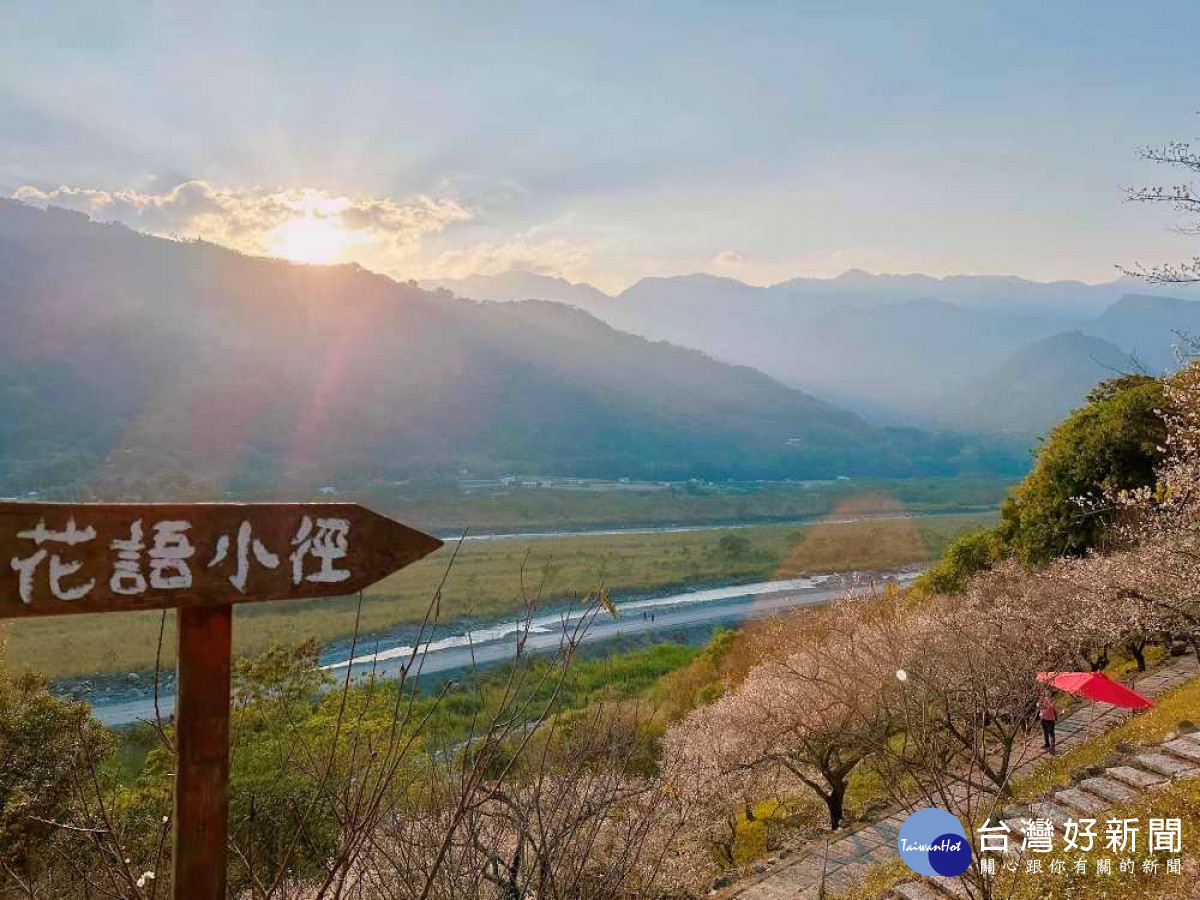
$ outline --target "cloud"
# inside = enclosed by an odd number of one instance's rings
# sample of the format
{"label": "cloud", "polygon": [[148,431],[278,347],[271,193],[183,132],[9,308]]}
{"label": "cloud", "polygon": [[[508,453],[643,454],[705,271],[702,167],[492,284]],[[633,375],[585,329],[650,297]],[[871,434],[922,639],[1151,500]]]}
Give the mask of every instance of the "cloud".
{"label": "cloud", "polygon": [[537,228],[503,241],[478,243],[445,251],[433,259],[427,267],[428,277],[443,278],[461,278],[476,274],[490,275],[515,270],[558,276],[574,279],[590,265],[593,255],[593,245],[564,238],[541,237]]}
{"label": "cloud", "polygon": [[612,247],[626,238],[589,223],[580,224],[571,213],[514,233],[489,234],[485,240],[467,240],[452,227],[475,219],[481,210],[453,199],[419,195],[401,199],[383,196],[347,196],[313,188],[226,188],[200,180],[186,180],[148,188],[112,190],[66,185],[50,190],[25,185],[13,197],[40,208],[52,205],[82,211],[100,221],[116,221],[142,232],[183,239],[200,239],[251,254],[284,257],[312,263],[356,262],[367,268],[403,280],[411,278],[455,278],[517,270],[581,280],[595,280],[603,274],[593,271],[599,255],[611,255]]}
{"label": "cloud", "polygon": [[720,251],[713,256],[711,262],[712,266],[717,269],[723,271],[738,270],[745,266],[746,262],[744,255],[737,251],[725,249]]}
{"label": "cloud", "polygon": [[276,238],[282,229],[301,221],[309,225],[309,233],[339,233],[347,260],[355,257],[355,248],[370,245],[376,258],[410,254],[424,236],[440,233],[452,224],[472,219],[472,212],[453,199],[419,196],[401,201],[386,197],[347,197],[312,188],[278,189],[255,188],[243,189],[217,188],[205,181],[190,180],[158,193],[133,190],[111,191],[66,185],[49,191],[30,186],[19,187],[13,197],[36,206],[54,205],[82,211],[99,220],[120,222],[133,228],[153,234],[202,239],[253,254],[279,253]]}

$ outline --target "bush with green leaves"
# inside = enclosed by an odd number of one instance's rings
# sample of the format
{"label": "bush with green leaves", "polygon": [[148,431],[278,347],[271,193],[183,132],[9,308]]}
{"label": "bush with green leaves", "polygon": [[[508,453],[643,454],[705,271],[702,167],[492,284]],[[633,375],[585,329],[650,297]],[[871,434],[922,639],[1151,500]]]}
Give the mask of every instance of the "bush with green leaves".
{"label": "bush with green leaves", "polygon": [[745,536],[732,533],[728,533],[720,538],[717,545],[721,554],[730,559],[740,559],[748,555],[751,549],[751,542]]}
{"label": "bush with green leaves", "polygon": [[955,540],[944,552],[940,560],[919,578],[916,586],[918,591],[924,594],[958,594],[964,590],[972,576],[992,568],[1009,555],[1004,541],[995,528],[971,532]]}
{"label": "bush with green leaves", "polygon": [[1037,451],[1035,467],[1012,492],[1001,508],[1001,519],[995,529],[963,536],[946,550],[940,562],[919,580],[918,589],[934,593],[955,593],[963,590],[972,575],[989,569],[1005,558],[1015,557],[1028,566],[1039,565],[1060,556],[1078,556],[1101,544],[1112,519],[1083,501],[1153,484],[1166,436],[1163,381],[1144,375],[1127,375],[1102,382],[1089,395],[1086,403],[1053,429]]}
{"label": "bush with green leaves", "polygon": [[65,819],[79,792],[81,773],[110,752],[114,743],[109,733],[91,717],[87,704],[54,698],[41,678],[30,674],[11,677],[0,670],[0,868],[23,882],[36,878],[45,865],[58,829],[55,823]]}

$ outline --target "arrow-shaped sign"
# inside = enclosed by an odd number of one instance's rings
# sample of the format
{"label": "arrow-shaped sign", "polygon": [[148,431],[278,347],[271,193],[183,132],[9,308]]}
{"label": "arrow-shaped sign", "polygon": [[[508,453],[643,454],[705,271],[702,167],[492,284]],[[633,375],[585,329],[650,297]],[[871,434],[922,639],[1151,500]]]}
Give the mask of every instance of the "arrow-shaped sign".
{"label": "arrow-shaped sign", "polygon": [[352,503],[73,504],[0,502],[0,618],[118,611],[344,595],[355,593],[442,546],[439,540]]}

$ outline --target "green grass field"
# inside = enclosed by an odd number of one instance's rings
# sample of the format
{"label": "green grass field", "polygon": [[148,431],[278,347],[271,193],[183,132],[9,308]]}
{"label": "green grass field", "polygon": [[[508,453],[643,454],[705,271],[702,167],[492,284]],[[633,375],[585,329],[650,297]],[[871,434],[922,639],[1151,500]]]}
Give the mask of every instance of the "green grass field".
{"label": "green grass field", "polygon": [[873,497],[880,510],[902,508],[912,511],[967,511],[1000,506],[1012,482],[1000,479],[943,479],[857,480],[808,485],[789,483],[739,483],[675,484],[656,491],[589,491],[515,487],[466,495],[447,489],[433,490],[412,486],[338,498],[357,500],[426,530],[456,532],[467,525],[475,532],[497,531],[514,532],[620,524],[694,524],[793,520],[825,516],[843,504]]}
{"label": "green grass field", "polygon": [[[547,601],[586,594],[602,583],[617,593],[648,591],[707,581],[741,581],[852,569],[881,569],[933,560],[950,540],[991,520],[993,515],[946,515],[921,519],[891,518],[844,524],[824,523],[802,526],[758,526],[735,531],[749,540],[749,549],[733,555],[720,551],[719,540],[730,531],[467,542],[446,579],[440,618],[494,615],[520,608],[522,594]],[[0,661],[9,670],[31,669],[52,677],[153,669],[160,619],[159,612],[35,618],[6,625],[7,646]],[[274,643],[295,643],[311,637],[324,642],[352,633],[357,599],[355,597],[247,605],[236,609],[235,652],[252,656]],[[449,546],[371,588],[364,603],[362,629],[369,632],[422,618],[449,563],[453,547]],[[174,665],[173,623],[169,615],[162,664]],[[834,515],[852,515],[879,504],[877,498],[845,505]]]}

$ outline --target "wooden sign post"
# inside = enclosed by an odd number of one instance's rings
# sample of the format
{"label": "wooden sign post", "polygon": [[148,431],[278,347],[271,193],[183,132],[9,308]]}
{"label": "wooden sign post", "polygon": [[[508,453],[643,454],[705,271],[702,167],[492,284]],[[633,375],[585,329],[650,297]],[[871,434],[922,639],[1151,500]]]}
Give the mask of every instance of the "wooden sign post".
{"label": "wooden sign post", "polygon": [[226,849],[228,833],[232,603],[351,595],[439,548],[442,541],[351,503],[211,504],[73,504],[0,502],[0,618],[179,608],[176,725],[177,764],[174,798],[174,897],[178,900],[224,900],[226,893]]}

